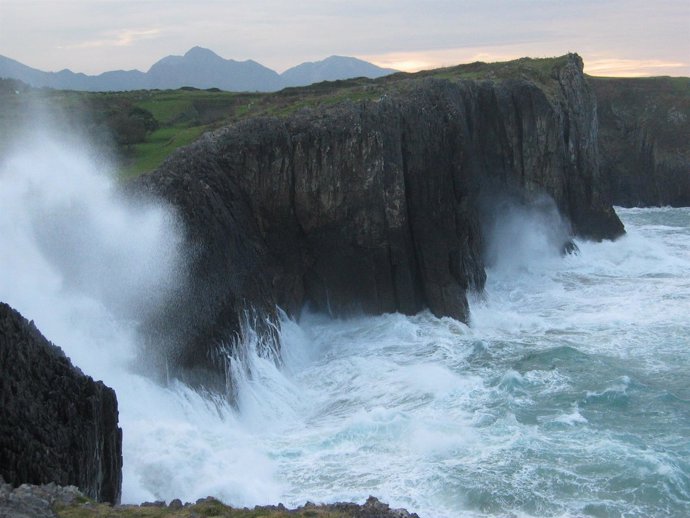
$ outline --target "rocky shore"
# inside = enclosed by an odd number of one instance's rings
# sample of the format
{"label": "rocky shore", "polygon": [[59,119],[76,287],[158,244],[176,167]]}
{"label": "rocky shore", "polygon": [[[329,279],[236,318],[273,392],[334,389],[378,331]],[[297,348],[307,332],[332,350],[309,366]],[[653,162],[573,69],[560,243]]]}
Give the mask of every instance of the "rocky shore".
{"label": "rocky shore", "polygon": [[291,510],[280,504],[273,506],[257,506],[253,508],[233,508],[211,497],[200,499],[193,503],[182,503],[178,498],[168,503],[160,501],[143,503],[139,505],[113,505],[98,503],[90,499],[73,486],[59,486],[54,484],[40,485],[25,484],[15,489],[0,478],[0,518],[157,518],[198,518],[211,516],[221,518],[308,518],[419,518],[416,513],[411,513],[404,509],[394,509],[372,496],[363,504],[348,503],[318,504],[308,502],[303,506]]}
{"label": "rocky shore", "polygon": [[[412,314],[427,308],[437,315],[468,321],[467,293],[484,289],[486,222],[495,216],[498,198],[526,204],[545,195],[568,220],[572,234],[591,239],[613,239],[625,232],[611,205],[689,204],[687,136],[689,128],[688,105],[664,98],[654,105],[667,123],[654,125],[637,107],[651,88],[676,89],[676,82],[633,82],[633,94],[621,96],[612,80],[596,80],[602,133],[598,135],[597,102],[577,54],[544,63],[533,75],[480,80],[425,78],[406,80],[378,99],[300,111],[289,116],[249,119],[212,133],[174,154],[161,168],[129,185],[130,193],[159,196],[176,208],[185,226],[190,266],[173,301],[154,310],[142,330],[152,361],[188,383],[225,391],[232,382],[214,360],[250,326],[268,350],[279,345],[271,342],[278,307],[295,317],[306,304],[335,316],[397,312]],[[0,518],[159,516],[304,516],[380,518],[417,516],[370,498],[365,504],[309,504],[289,511],[283,505],[235,510],[210,497],[193,503],[157,502],[136,506],[120,505],[122,456],[117,401],[113,390],[85,375],[28,320],[4,303],[0,305],[0,478]]]}
{"label": "rocky shore", "polygon": [[[594,239],[614,239],[624,232],[600,179],[595,98],[584,75],[581,57],[572,54],[551,60],[536,61],[506,77],[483,80],[429,77],[406,79],[393,84],[381,98],[299,111],[284,117],[254,118],[226,127],[173,154],[158,170],[137,180],[132,190],[161,197],[177,209],[186,229],[188,248],[193,252],[187,287],[149,324],[152,350],[163,357],[156,361],[186,381],[202,380],[222,388],[228,385],[212,364],[217,345],[240,333],[247,307],[256,312],[258,324],[274,318],[276,306],[295,317],[306,304],[335,316],[397,312],[413,314],[427,308],[437,315],[468,321],[467,292],[482,291],[485,278],[483,247],[486,237],[485,223],[495,216],[499,198],[525,203],[548,196],[578,236]],[[257,331],[271,331],[270,323]]]}

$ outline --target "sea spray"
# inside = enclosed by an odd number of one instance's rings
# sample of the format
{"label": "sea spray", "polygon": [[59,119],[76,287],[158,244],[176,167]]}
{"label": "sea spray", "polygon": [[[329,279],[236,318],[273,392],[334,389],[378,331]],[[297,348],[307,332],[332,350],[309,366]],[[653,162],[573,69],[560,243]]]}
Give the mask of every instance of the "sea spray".
{"label": "sea spray", "polygon": [[166,384],[140,362],[142,322],[179,289],[185,253],[177,219],[170,208],[152,200],[132,200],[124,196],[109,167],[84,141],[58,136],[44,127],[26,132],[13,149],[0,159],[0,297],[33,321],[50,340],[59,345],[79,368],[114,388],[118,396],[124,444],[123,502],[179,498],[191,500],[211,494],[240,506],[278,501],[280,485],[274,481],[272,460],[254,442],[225,398],[205,396],[172,379]]}
{"label": "sea spray", "polygon": [[[275,379],[270,408],[263,408],[264,424],[254,423],[258,441],[269,442],[281,476],[288,480],[287,503],[319,495],[326,500],[360,499],[370,493],[428,516],[580,516],[585,515],[684,516],[690,491],[687,436],[690,431],[690,399],[685,381],[690,370],[687,338],[690,334],[686,317],[690,303],[690,223],[687,209],[658,209],[639,212],[620,210],[630,233],[615,243],[578,242],[581,255],[561,257],[557,246],[526,248],[521,260],[528,267],[516,269],[512,263],[495,264],[489,271],[485,296],[473,300],[471,326],[423,313],[414,317],[390,315],[342,320],[307,314],[302,318],[297,343],[284,340],[284,352],[296,345],[312,354],[286,374],[296,391],[285,390]],[[506,247],[542,232],[539,218],[523,217]],[[291,408],[291,419],[282,420],[270,412]]]}
{"label": "sea spray", "polygon": [[556,260],[565,253],[575,252],[578,248],[573,244],[570,225],[561,214],[552,198],[542,194],[525,200],[523,196],[503,194],[481,199],[482,215],[482,229],[484,241],[484,258],[487,265],[493,272],[508,276],[518,275],[522,271],[533,271],[546,262]]}
{"label": "sea spray", "polygon": [[[370,493],[425,516],[686,516],[690,492],[690,396],[687,381],[690,370],[688,313],[690,309],[690,211],[686,209],[619,209],[629,233],[616,242],[578,242],[582,254],[561,258],[556,247],[543,239],[543,220],[528,214],[498,224],[511,228],[502,244],[494,243],[498,259],[489,269],[485,295],[471,301],[471,326],[424,312],[412,317],[397,314],[339,320],[306,312],[299,324],[284,319],[280,324],[280,362],[261,352],[251,333],[244,333],[242,354],[225,358],[237,363],[237,408],[172,380],[166,387],[130,369],[137,347],[137,314],[128,308],[156,292],[156,272],[135,283],[116,273],[134,291],[121,293],[107,284],[109,268],[100,268],[98,256],[77,257],[91,272],[70,271],[70,254],[80,242],[74,236],[59,240],[60,221],[76,221],[87,229],[101,228],[83,218],[98,218],[98,208],[114,204],[131,224],[129,232],[112,234],[123,239],[145,227],[161,233],[135,243],[161,243],[163,250],[178,239],[162,207],[131,208],[107,188],[103,197],[82,195],[56,212],[50,198],[68,190],[70,161],[49,159],[44,171],[58,180],[50,192],[40,193],[45,182],[29,181],[47,144],[42,142],[21,161],[6,157],[0,170],[0,297],[17,307],[90,374],[105,380],[118,392],[125,446],[124,501],[178,498],[189,501],[212,494],[235,506],[282,502],[293,506],[307,501],[364,500]],[[55,152],[86,161],[89,172],[99,169],[82,151],[59,145]],[[99,200],[93,210],[79,209],[77,219],[62,215],[83,200]],[[45,218],[55,222],[50,231],[35,229]],[[128,211],[161,225],[143,225]],[[84,234],[98,244],[101,234],[90,230]],[[147,253],[140,248],[138,264],[147,265]],[[91,185],[86,177],[77,184]]]}
{"label": "sea spray", "polygon": [[[54,341],[61,342],[76,338],[73,333],[88,333],[80,339],[92,340],[91,347],[110,355],[117,349],[124,357],[135,353],[131,339],[115,345],[111,341],[117,334],[115,321],[134,324],[169,296],[176,286],[177,270],[181,261],[181,242],[173,213],[168,208],[152,203],[131,204],[123,198],[108,168],[82,149],[43,132],[35,135],[27,135],[20,148],[3,159],[0,171],[0,186],[3,278],[0,282],[0,296],[35,320]],[[104,368],[97,356],[85,351],[86,356],[73,358],[91,372],[98,372]],[[90,321],[94,322],[89,331],[81,327]],[[111,322],[103,329],[103,320]]]}

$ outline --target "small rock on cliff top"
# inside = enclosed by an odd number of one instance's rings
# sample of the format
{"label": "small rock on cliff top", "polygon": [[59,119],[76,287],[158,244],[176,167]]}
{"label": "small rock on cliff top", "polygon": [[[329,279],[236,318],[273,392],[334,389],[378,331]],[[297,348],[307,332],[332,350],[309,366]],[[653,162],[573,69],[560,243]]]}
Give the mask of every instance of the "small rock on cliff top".
{"label": "small rock on cliff top", "polygon": [[63,485],[75,485],[90,497],[101,501],[118,502],[121,494],[122,433],[118,425],[118,410],[115,392],[100,382],[96,382],[73,366],[61,350],[44,338],[34,325],[5,303],[0,303],[0,475],[14,486],[25,483],[38,484],[52,482]]}

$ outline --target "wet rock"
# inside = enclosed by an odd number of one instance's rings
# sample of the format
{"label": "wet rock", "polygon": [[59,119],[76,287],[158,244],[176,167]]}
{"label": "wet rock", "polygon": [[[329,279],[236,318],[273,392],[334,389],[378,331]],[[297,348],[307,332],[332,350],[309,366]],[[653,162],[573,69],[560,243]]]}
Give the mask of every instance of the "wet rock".
{"label": "wet rock", "polygon": [[561,251],[561,255],[579,255],[580,250],[576,243],[571,240],[567,240],[563,245]]}

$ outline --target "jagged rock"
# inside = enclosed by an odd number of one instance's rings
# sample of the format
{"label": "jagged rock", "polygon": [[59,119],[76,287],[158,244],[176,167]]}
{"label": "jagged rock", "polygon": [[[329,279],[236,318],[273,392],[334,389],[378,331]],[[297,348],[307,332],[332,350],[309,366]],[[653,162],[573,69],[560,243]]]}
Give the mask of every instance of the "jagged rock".
{"label": "jagged rock", "polygon": [[552,198],[577,235],[595,239],[616,238],[624,229],[599,185],[596,102],[583,74],[580,56],[570,54],[555,66],[541,85],[523,78],[477,81],[426,78],[404,81],[379,100],[356,103],[346,102],[327,108],[302,111],[285,118],[261,118],[244,121],[218,131],[177,152],[155,172],[138,180],[139,189],[160,195],[176,206],[184,221],[193,254],[189,288],[149,326],[172,347],[165,354],[169,363],[189,369],[209,364],[214,345],[239,331],[243,310],[249,305],[263,315],[272,315],[276,304],[294,316],[305,303],[334,314],[401,312],[409,315],[427,307],[436,315],[468,320],[467,290],[482,290],[485,280],[479,200],[512,191],[524,198],[546,194]]}
{"label": "jagged rock", "polygon": [[25,483],[38,484],[52,482],[64,485],[75,485],[90,497],[102,501],[116,502],[120,499],[122,458],[121,447],[121,431],[118,427],[118,413],[116,396],[113,390],[87,376],[73,366],[61,350],[44,338],[34,325],[5,303],[0,303],[0,473],[6,481],[15,486]]}
{"label": "jagged rock", "polygon": [[561,249],[561,255],[565,256],[566,255],[578,255],[580,251],[579,247],[576,245],[574,241],[570,240],[569,240],[565,243],[564,243]]}

